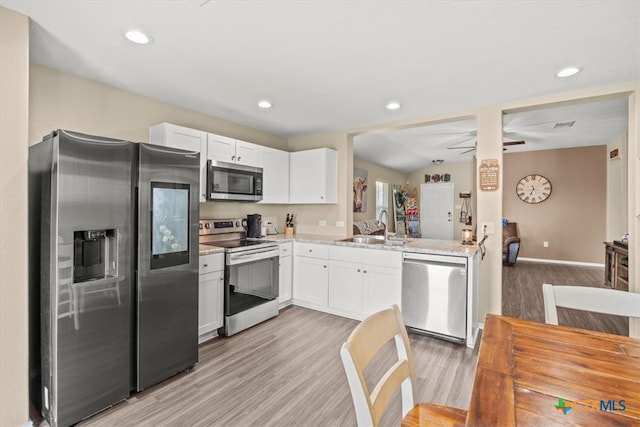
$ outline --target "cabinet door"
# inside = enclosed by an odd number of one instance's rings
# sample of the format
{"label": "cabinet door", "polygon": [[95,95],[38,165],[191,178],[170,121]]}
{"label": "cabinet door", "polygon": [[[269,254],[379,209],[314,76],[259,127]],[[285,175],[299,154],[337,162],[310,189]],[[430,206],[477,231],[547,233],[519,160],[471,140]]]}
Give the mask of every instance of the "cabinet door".
{"label": "cabinet door", "polygon": [[199,282],[199,309],[198,316],[199,336],[209,333],[223,326],[223,296],[224,274],[223,270],[210,273],[201,274]]}
{"label": "cabinet door", "polygon": [[401,292],[402,270],[398,268],[381,267],[372,265],[364,265],[363,266],[363,314],[367,316],[381,310],[389,308],[394,304],[401,306]]}
{"label": "cabinet door", "polygon": [[337,203],[337,155],[335,150],[325,148],[301,151],[290,153],[290,203],[312,204]]}
{"label": "cabinet door", "polygon": [[149,143],[157,145],[166,145],[166,146],[200,153],[200,181],[199,198],[200,202],[206,202],[206,172],[207,150],[207,136],[206,132],[167,123],[163,123],[158,125],[151,127],[149,131]]}
{"label": "cabinet door", "polygon": [[249,166],[261,166],[259,163],[259,157],[258,153],[260,146],[250,143],[244,141],[236,140],[235,151],[236,156],[235,160],[237,163]]}
{"label": "cabinet door", "polygon": [[260,163],[263,170],[263,199],[260,203],[275,203],[284,204],[289,203],[289,153],[285,151],[274,149],[267,147],[261,147],[260,152]]}
{"label": "cabinet door", "polygon": [[363,289],[362,276],[362,264],[332,260],[329,265],[329,307],[336,310],[353,314],[358,315],[362,314]]}
{"label": "cabinet door", "polygon": [[318,154],[316,150],[303,151],[290,153],[290,203],[324,203],[325,188],[324,187],[324,176],[325,176],[323,159]]}
{"label": "cabinet door", "polygon": [[207,158],[211,160],[229,162],[235,162],[236,158],[236,140],[228,137],[214,134],[207,134]]}
{"label": "cabinet door", "polygon": [[317,307],[327,307],[328,301],[328,260],[296,256],[294,262],[293,298]]}
{"label": "cabinet door", "polygon": [[281,303],[286,302],[291,300],[292,296],[292,257],[290,256],[279,258],[280,262],[279,273],[279,302]]}

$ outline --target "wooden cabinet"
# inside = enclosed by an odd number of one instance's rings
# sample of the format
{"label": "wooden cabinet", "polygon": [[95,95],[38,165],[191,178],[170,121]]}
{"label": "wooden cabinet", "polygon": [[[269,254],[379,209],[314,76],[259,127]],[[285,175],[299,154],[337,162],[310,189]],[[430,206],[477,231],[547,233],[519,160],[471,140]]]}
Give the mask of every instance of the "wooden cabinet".
{"label": "wooden cabinet", "polygon": [[223,326],[224,270],[224,254],[214,254],[200,257],[199,294],[198,328],[199,342],[202,342],[213,337],[217,336],[217,330]]}
{"label": "wooden cabinet", "polygon": [[289,203],[289,152],[266,147],[260,147],[259,152],[259,162],[263,170],[263,199],[258,203],[267,204],[285,204]]}
{"label": "wooden cabinet", "polygon": [[293,283],[293,300],[294,304],[309,308],[320,309],[326,309],[328,302],[328,247],[321,245],[294,242]]}
{"label": "wooden cabinet", "polygon": [[207,159],[232,163],[236,163],[251,166],[259,166],[258,154],[260,146],[258,145],[224,136],[209,133],[207,136]]}
{"label": "wooden cabinet", "polygon": [[292,294],[292,275],[293,271],[292,256],[292,242],[280,243],[279,254],[279,298],[280,308],[291,304]]}
{"label": "wooden cabinet", "polygon": [[200,181],[199,198],[200,202],[206,202],[206,185],[207,169],[206,165],[207,159],[207,133],[205,132],[168,123],[162,123],[149,128],[149,143],[157,145],[161,145],[200,153]]}
{"label": "wooden cabinet", "polygon": [[400,253],[380,250],[331,246],[329,250],[329,308],[336,313],[350,317],[360,319],[395,304],[401,305],[401,284],[402,274]]}
{"label": "wooden cabinet", "polygon": [[290,195],[290,203],[295,204],[332,204],[337,203],[337,154],[336,150],[325,148],[307,150],[290,153],[290,187],[289,191]]}
{"label": "wooden cabinet", "polygon": [[628,246],[615,242],[605,242],[605,277],[604,286],[620,290],[628,291],[629,284],[628,281]]}

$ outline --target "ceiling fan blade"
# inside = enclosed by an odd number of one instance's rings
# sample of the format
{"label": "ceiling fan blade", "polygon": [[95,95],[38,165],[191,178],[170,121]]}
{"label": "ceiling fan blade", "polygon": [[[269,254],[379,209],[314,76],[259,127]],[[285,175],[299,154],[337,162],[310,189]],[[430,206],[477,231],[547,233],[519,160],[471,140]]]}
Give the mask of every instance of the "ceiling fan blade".
{"label": "ceiling fan blade", "polygon": [[473,146],[455,146],[451,147],[447,147],[447,149],[474,149],[477,147]]}
{"label": "ceiling fan blade", "polygon": [[466,151],[460,153],[460,154],[464,154],[475,151],[477,149],[474,147]]}
{"label": "ceiling fan blade", "polygon": [[513,141],[503,142],[503,146],[507,146],[520,145],[525,144],[525,141],[521,140],[522,141]]}

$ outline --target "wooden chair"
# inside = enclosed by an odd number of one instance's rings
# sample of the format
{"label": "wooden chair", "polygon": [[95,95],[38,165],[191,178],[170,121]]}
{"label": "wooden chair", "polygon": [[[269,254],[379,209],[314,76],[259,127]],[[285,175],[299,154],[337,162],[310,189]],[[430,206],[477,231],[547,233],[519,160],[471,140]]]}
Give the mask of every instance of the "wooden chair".
{"label": "wooden chair", "polygon": [[[434,425],[462,425],[465,421],[467,411],[440,405],[424,404],[416,405],[416,375],[408,337],[398,305],[394,305],[392,308],[375,313],[363,320],[354,330],[341,348],[341,356],[353,399],[358,426],[377,426],[394,392],[401,387],[403,421],[402,426]],[[398,360],[386,371],[370,393],[365,381],[364,371],[368,364],[387,342],[395,338]]]}
{"label": "wooden chair", "polygon": [[640,318],[640,294],[605,288],[601,288],[581,286],[563,286],[559,285],[543,284],[543,293],[545,313],[545,323],[558,325],[557,307],[561,307],[595,312],[600,313]]}

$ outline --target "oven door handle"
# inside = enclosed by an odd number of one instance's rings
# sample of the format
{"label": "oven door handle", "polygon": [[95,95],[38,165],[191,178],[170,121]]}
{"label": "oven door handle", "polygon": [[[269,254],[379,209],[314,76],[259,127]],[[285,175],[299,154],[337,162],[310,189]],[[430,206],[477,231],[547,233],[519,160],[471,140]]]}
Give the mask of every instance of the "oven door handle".
{"label": "oven door handle", "polygon": [[251,262],[259,260],[267,259],[279,256],[279,250],[276,246],[276,248],[271,248],[259,249],[234,253],[230,253],[225,264],[230,265],[234,265]]}

